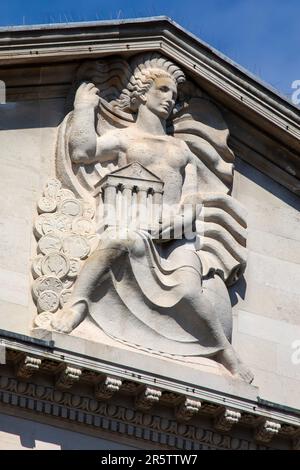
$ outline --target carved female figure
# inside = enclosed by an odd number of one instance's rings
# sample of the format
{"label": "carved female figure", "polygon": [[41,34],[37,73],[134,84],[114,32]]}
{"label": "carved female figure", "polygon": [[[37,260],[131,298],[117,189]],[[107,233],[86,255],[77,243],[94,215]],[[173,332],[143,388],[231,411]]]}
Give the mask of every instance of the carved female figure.
{"label": "carved female figure", "polygon": [[[232,177],[232,154],[226,142],[228,132],[220,114],[213,105],[198,96],[183,104],[175,119],[172,114],[178,106],[178,87],[186,81],[183,72],[174,64],[158,54],[144,54],[133,59],[126,76],[125,85],[118,97],[107,105],[103,97],[101,86],[89,81],[83,81],[77,90],[65,140],[68,155],[74,168],[92,168],[99,164],[108,169],[111,161],[118,169],[136,161],[164,182],[161,227],[155,236],[148,231],[128,228],[118,238],[108,229],[101,235],[98,248],[86,261],[76,281],[70,301],[62,310],[55,314],[52,323],[53,328],[61,332],[68,333],[78,326],[88,314],[109,335],[130,345],[172,356],[206,356],[218,360],[234,374],[249,382],[253,379],[251,372],[240,361],[230,342],[231,328],[231,307],[225,283],[231,283],[244,268],[245,260],[243,248],[245,223],[241,208],[227,193]],[[181,215],[188,203],[193,209],[189,215],[191,224],[197,227],[198,205],[203,203],[208,215],[201,216],[204,227],[202,240],[182,238],[176,240],[169,216],[170,209]],[[102,107],[102,125],[106,127],[105,132],[101,131],[101,119],[98,114]],[[126,113],[130,118],[126,124],[124,117]],[[108,110],[103,118],[105,105]],[[105,70],[106,76],[114,77]]]}

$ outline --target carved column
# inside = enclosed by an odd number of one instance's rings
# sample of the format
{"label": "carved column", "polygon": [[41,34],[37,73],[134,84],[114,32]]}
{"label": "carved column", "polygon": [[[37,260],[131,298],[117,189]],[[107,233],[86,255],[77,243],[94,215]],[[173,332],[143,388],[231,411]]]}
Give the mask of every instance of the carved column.
{"label": "carved column", "polygon": [[122,223],[126,226],[130,226],[132,223],[131,217],[132,213],[131,207],[132,205],[132,197],[133,189],[132,185],[128,184],[123,184],[122,197]]}
{"label": "carved column", "polygon": [[147,198],[148,188],[140,187],[139,186],[137,195],[138,213],[138,224],[139,228],[147,229],[149,225],[149,221],[147,219]]}
{"label": "carved column", "polygon": [[104,196],[104,219],[108,225],[116,225],[116,201],[117,189],[115,185],[107,183],[103,186]]}

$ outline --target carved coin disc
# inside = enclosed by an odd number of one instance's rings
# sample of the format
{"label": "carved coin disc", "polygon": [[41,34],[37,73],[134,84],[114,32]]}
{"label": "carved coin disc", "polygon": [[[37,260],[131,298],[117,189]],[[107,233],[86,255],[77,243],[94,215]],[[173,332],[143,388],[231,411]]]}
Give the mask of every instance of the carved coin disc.
{"label": "carved coin disc", "polygon": [[38,315],[34,318],[34,324],[39,327],[42,328],[50,328],[51,322],[53,317],[53,313],[46,311],[44,311]]}
{"label": "carved coin disc", "polygon": [[65,189],[61,189],[57,192],[57,196],[56,197],[58,202],[61,202],[66,199],[75,199],[75,196],[71,190]]}
{"label": "carved coin disc", "polygon": [[59,190],[61,189],[61,183],[59,180],[52,178],[54,179],[51,179],[47,180],[44,191],[45,196],[48,197],[52,198],[56,198],[57,195]]}
{"label": "carved coin disc", "polygon": [[71,222],[69,218],[67,216],[60,214],[54,213],[56,214],[48,214],[48,218],[43,222],[42,229],[43,233],[46,234],[50,232],[56,231],[65,232],[69,231],[71,228]]}
{"label": "carved coin disc", "polygon": [[49,290],[45,290],[39,295],[37,303],[38,311],[41,312],[47,311],[51,312],[55,312],[58,309],[59,305],[59,298],[56,292]]}
{"label": "carved coin disc", "polygon": [[61,280],[54,276],[42,276],[35,280],[32,287],[34,297],[37,299],[40,295],[43,292],[47,290],[53,291],[57,293],[60,293],[63,289],[63,285]]}
{"label": "carved coin disc", "polygon": [[69,262],[67,258],[63,253],[57,252],[51,252],[43,259],[42,264],[42,271],[44,275],[53,275],[59,278],[63,278],[67,274],[69,270]]}
{"label": "carved coin disc", "polygon": [[90,251],[90,247],[87,241],[83,236],[79,235],[73,235],[66,237],[63,242],[63,250],[69,257],[74,258],[78,258],[83,259],[87,257]]}
{"label": "carved coin disc", "polygon": [[89,219],[82,217],[78,217],[73,221],[72,226],[72,230],[76,233],[81,235],[85,235],[90,234],[95,232],[95,225],[93,221]]}
{"label": "carved coin disc", "polygon": [[40,252],[46,255],[54,251],[58,251],[61,249],[62,245],[61,239],[54,233],[50,232],[42,237],[39,241],[38,246]]}
{"label": "carved coin disc", "polygon": [[69,278],[73,278],[77,277],[78,274],[81,267],[81,263],[79,259],[77,258],[70,258],[69,260],[70,266],[69,273],[68,271],[68,276]]}
{"label": "carved coin disc", "polygon": [[80,202],[76,199],[66,199],[61,202],[60,207],[60,209],[59,207],[61,213],[67,216],[74,217],[81,215],[82,211],[82,207]]}
{"label": "carved coin disc", "polygon": [[42,271],[41,264],[43,259],[43,255],[41,254],[40,254],[33,260],[32,267],[32,273],[34,278],[40,277],[42,275]]}
{"label": "carved coin disc", "polygon": [[57,206],[57,203],[55,199],[54,198],[46,197],[41,197],[38,202],[37,207],[38,205],[38,211],[41,213],[50,213],[55,211]]}
{"label": "carved coin disc", "polygon": [[39,238],[44,235],[44,223],[46,227],[46,225],[49,221],[50,220],[53,218],[54,214],[50,214],[46,213],[47,214],[42,214],[37,217],[35,221],[34,231],[37,237]]}
{"label": "carved coin disc", "polygon": [[63,307],[70,299],[72,292],[72,290],[66,289],[65,289],[61,292],[59,300],[60,306],[62,309]]}

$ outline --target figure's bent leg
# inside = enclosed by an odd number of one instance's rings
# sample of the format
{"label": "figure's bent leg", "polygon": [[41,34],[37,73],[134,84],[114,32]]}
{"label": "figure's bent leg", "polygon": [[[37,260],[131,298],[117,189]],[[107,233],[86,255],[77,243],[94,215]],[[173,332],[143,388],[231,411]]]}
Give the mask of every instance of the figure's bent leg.
{"label": "figure's bent leg", "polygon": [[196,313],[200,320],[205,323],[209,331],[214,342],[220,349],[216,356],[216,360],[220,362],[234,375],[238,376],[247,382],[251,383],[253,379],[253,375],[250,370],[246,367],[238,357],[232,346],[225,335],[222,325],[213,306],[202,290],[200,284],[199,275],[188,270],[180,270],[181,283],[183,291],[183,301],[187,306],[187,308],[192,309],[194,313]]}
{"label": "figure's bent leg", "polygon": [[51,324],[54,329],[60,332],[69,333],[81,323],[88,313],[88,307],[91,296],[97,287],[107,276],[113,263],[117,261],[122,255],[128,251],[125,247],[115,245],[114,247],[108,246],[101,246],[88,258],[80,272],[74,286],[72,294],[70,299],[63,309],[55,314]]}

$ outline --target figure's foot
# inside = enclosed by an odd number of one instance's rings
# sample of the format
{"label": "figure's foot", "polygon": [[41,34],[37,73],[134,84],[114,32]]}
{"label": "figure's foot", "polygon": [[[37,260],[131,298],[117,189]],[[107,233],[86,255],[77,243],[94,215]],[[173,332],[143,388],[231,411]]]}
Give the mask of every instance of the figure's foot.
{"label": "figure's foot", "polygon": [[57,331],[63,333],[69,333],[81,323],[84,317],[83,313],[74,309],[68,308],[64,308],[55,314],[53,318],[51,324],[52,328]]}
{"label": "figure's foot", "polygon": [[251,384],[254,379],[254,376],[250,369],[242,363],[240,362],[236,373],[234,374],[233,375],[245,381],[250,384]]}
{"label": "figure's foot", "polygon": [[250,384],[254,380],[254,376],[249,368],[240,360],[232,347],[230,347],[225,349],[219,353],[219,359],[222,364],[233,374],[233,376],[237,377],[245,381]]}

